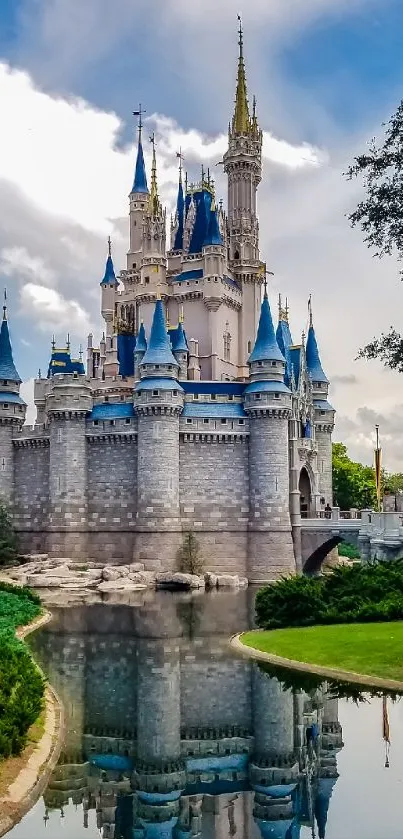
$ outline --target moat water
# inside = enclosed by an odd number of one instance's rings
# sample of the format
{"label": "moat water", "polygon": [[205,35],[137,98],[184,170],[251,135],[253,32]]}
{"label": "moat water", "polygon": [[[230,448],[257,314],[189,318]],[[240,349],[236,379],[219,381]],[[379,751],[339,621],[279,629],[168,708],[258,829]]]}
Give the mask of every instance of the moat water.
{"label": "moat water", "polygon": [[251,661],[236,656],[227,644],[230,635],[253,624],[253,591],[196,595],[150,594],[136,604],[52,607],[54,621],[30,639],[34,652],[63,701],[67,718],[67,730],[61,757],[44,794],[27,816],[7,835],[9,839],[153,839],[307,839],[311,837],[337,839],[402,839],[403,743],[403,701],[395,697],[372,697],[352,687],[323,684],[304,677],[264,671]]}

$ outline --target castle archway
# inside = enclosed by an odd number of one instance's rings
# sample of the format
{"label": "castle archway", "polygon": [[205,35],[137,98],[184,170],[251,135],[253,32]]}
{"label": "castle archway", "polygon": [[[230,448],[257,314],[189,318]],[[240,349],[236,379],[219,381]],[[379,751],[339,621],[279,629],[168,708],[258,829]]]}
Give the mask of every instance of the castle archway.
{"label": "castle archway", "polygon": [[312,514],[312,486],[310,477],[307,470],[304,466],[301,470],[299,481],[300,501],[300,508],[301,518],[309,518]]}
{"label": "castle archway", "polygon": [[344,541],[343,537],[339,534],[333,536],[326,541],[325,541],[315,550],[311,554],[303,565],[303,573],[309,576],[315,576],[319,574],[324,560],[333,549],[337,547],[337,545]]}

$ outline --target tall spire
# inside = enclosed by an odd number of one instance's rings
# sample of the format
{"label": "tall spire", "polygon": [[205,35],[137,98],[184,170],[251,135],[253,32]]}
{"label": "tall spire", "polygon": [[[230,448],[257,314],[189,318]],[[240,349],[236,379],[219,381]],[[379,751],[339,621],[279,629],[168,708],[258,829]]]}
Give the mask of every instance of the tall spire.
{"label": "tall spire", "polygon": [[253,350],[248,360],[249,364],[260,361],[280,361],[284,362],[284,357],[279,347],[275,333],[267,293],[267,287],[265,284],[265,291],[262,303],[259,323],[255,345]]}
{"label": "tall spire", "polygon": [[155,308],[147,350],[142,360],[142,365],[152,364],[167,365],[178,367],[178,363],[173,355],[170,341],[167,330],[163,305],[161,299],[157,299]]}
{"label": "tall spire", "polygon": [[138,126],[138,145],[134,179],[133,185],[131,193],[141,193],[148,194],[149,190],[148,189],[145,167],[142,143],[142,114],[145,113],[140,103],[139,110],[133,112],[133,115],[139,117]]}
{"label": "tall spire", "polygon": [[21,384],[21,380],[14,363],[8,327],[7,312],[7,295],[5,289],[4,293],[3,316],[0,332],[0,380],[7,380],[17,384]]}
{"label": "tall spire", "polygon": [[179,179],[177,200],[176,215],[175,221],[176,225],[176,230],[173,250],[183,250],[184,218],[184,205],[185,207],[182,179],[182,164],[183,156],[181,150],[176,154],[179,159]]}
{"label": "tall spire", "polygon": [[155,136],[154,131],[150,138],[150,143],[151,141],[153,151],[152,156],[152,168],[151,179],[150,200],[151,214],[154,216],[158,216],[160,212],[160,204],[158,195],[157,174],[156,164],[155,141]]}
{"label": "tall spire", "polygon": [[223,239],[219,227],[217,212],[214,199],[213,199],[210,210],[208,227],[207,232],[206,238],[204,242],[204,246],[217,245],[223,246]]}
{"label": "tall spire", "polygon": [[242,21],[240,15],[238,15],[239,27],[239,56],[238,63],[237,84],[235,102],[235,109],[232,124],[232,131],[236,134],[245,134],[249,133],[251,126],[247,93],[246,79],[243,50],[243,34]]}
{"label": "tall spire", "polygon": [[111,252],[112,245],[110,235],[108,238],[108,254],[106,262],[104,277],[102,279],[100,285],[109,286],[118,286],[118,282],[116,278]]}
{"label": "tall spire", "polygon": [[329,384],[328,380],[324,372],[320,358],[315,331],[313,324],[312,307],[311,296],[308,301],[309,321],[309,326],[306,344],[306,363],[308,372],[311,379],[314,383],[317,382],[324,384]]}

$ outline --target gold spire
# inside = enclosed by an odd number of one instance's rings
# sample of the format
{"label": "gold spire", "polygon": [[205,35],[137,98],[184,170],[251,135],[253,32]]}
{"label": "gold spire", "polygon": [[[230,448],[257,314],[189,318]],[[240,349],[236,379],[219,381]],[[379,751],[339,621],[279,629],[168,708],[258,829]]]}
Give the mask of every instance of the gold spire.
{"label": "gold spire", "polygon": [[151,185],[150,194],[150,202],[151,212],[153,216],[158,216],[160,211],[160,204],[158,194],[157,177],[156,164],[155,141],[155,134],[153,133],[150,139],[153,148],[152,163]]}
{"label": "gold spire", "polygon": [[279,294],[279,298],[278,305],[279,313],[278,318],[279,316],[279,321],[282,321],[288,323],[288,316],[289,312],[288,305],[288,300],[286,297],[285,303],[285,307],[283,308],[282,302],[282,298],[281,294]]}
{"label": "gold spire", "polygon": [[312,327],[313,325],[312,305],[312,295],[310,295],[308,301],[308,305],[309,323],[309,327]]}
{"label": "gold spire", "polygon": [[246,80],[243,50],[243,36],[242,21],[240,15],[238,15],[239,25],[239,57],[238,64],[237,85],[235,103],[235,109],[232,124],[232,131],[236,134],[248,134],[251,128],[251,123],[249,113],[249,108],[247,94]]}

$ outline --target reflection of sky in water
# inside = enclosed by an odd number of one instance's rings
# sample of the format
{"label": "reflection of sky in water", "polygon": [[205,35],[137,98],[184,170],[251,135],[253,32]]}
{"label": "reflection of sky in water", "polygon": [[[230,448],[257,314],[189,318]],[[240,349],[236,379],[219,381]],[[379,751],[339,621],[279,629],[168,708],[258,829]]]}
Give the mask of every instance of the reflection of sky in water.
{"label": "reflection of sky in water", "polygon": [[[39,658],[49,670],[62,696],[64,684],[67,715],[74,714],[71,730],[72,742],[77,743],[77,726],[111,721],[113,727],[124,710],[133,709],[133,727],[147,726],[142,748],[147,748],[147,737],[157,733],[155,680],[148,685],[147,679],[162,679],[161,706],[165,727],[183,725],[184,715],[194,724],[201,720],[203,725],[219,726],[221,709],[226,723],[244,724],[248,716],[254,732],[261,724],[261,737],[265,737],[266,719],[259,712],[264,692],[256,703],[256,680],[252,672],[255,665],[235,657],[226,645],[226,639],[238,629],[246,628],[252,613],[249,593],[241,592],[212,599],[199,597],[195,609],[179,599],[158,600],[142,609],[111,609],[106,606],[91,619],[84,609],[69,614],[63,609],[55,619],[55,623],[33,641],[33,646],[40,645]],[[339,721],[342,727],[344,747],[337,753],[338,778],[334,785],[327,818],[326,839],[403,839],[403,700],[388,703],[391,742],[390,767],[386,770],[382,720],[382,699],[375,698],[358,706],[350,700],[339,699]],[[253,817],[253,793],[239,790],[236,794],[204,798],[201,832],[193,834],[200,839],[260,839],[262,835]],[[88,827],[83,828],[83,805],[66,804],[63,819],[59,811],[49,811],[49,819],[45,820],[45,807],[42,799],[8,835],[9,839],[92,839],[101,835],[94,809],[88,812]],[[86,662],[84,684],[80,700],[70,693],[68,683],[75,666],[74,653],[77,643]],[[278,839],[312,839],[311,827],[296,825],[286,834],[284,822],[282,832],[265,830],[263,836]],[[178,670],[172,669],[168,680],[163,675],[164,663],[176,648],[178,657]],[[277,710],[272,716],[284,743],[290,741],[286,731],[281,731],[281,715]],[[181,710],[180,724],[175,691],[175,678],[179,678]],[[134,710],[139,696],[146,697],[140,714]],[[141,658],[143,669],[131,670],[131,663],[137,655],[137,669]],[[124,839],[132,839],[133,834],[130,826],[123,831]],[[126,651],[120,666],[120,650]],[[171,731],[166,742],[174,743]],[[97,681],[97,671],[106,677]],[[108,667],[114,678],[107,680]],[[108,620],[100,623],[100,614]],[[135,671],[138,684],[133,685]],[[245,766],[245,755],[239,765]],[[175,831],[169,836],[176,839]]]}

